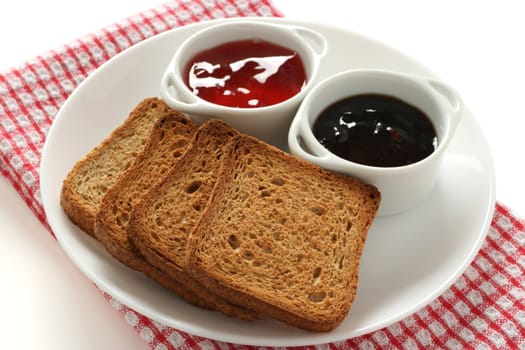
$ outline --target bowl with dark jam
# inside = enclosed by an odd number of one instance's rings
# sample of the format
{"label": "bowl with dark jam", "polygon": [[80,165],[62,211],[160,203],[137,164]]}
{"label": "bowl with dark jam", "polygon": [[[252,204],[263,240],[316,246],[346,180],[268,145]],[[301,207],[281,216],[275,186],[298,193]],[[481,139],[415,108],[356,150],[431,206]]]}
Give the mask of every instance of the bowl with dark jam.
{"label": "bowl with dark jam", "polygon": [[435,184],[445,153],[463,113],[463,103],[459,94],[451,87],[435,78],[411,75],[399,72],[371,69],[358,69],[339,73],[326,79],[315,86],[305,97],[294,118],[289,129],[288,144],[291,152],[297,156],[326,168],[356,177],[374,185],[381,191],[382,199],[378,214],[383,216],[402,212],[413,207],[427,196]]}
{"label": "bowl with dark jam", "polygon": [[221,119],[242,132],[247,133],[273,143],[285,142],[290,123],[300,103],[315,81],[320,62],[327,50],[327,41],[322,35],[310,29],[297,26],[265,23],[254,20],[242,20],[212,26],[198,32],[188,38],[177,50],[162,79],[161,88],[161,95],[168,105],[191,116],[199,121],[203,121],[211,117]]}

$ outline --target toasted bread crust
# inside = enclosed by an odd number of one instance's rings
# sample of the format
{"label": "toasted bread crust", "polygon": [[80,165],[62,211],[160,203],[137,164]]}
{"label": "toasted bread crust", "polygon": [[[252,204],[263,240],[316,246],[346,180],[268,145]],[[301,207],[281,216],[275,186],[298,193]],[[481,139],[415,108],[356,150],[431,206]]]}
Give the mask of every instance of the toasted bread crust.
{"label": "toasted bread crust", "polygon": [[201,307],[209,308],[208,303],[189,291],[182,285],[149,264],[126,251],[119,245],[105,237],[102,231],[95,237],[95,228],[96,216],[99,211],[102,199],[118,180],[134,163],[139,155],[143,150],[154,126],[162,118],[167,115],[173,115],[174,111],[158,98],[147,98],[139,103],[119,127],[118,127],[104,140],[74,165],[63,182],[60,202],[69,219],[87,233],[102,241],[112,255],[119,255],[125,264],[141,271],[164,287],[174,292],[189,302]]}
{"label": "toasted bread crust", "polygon": [[128,235],[133,243],[148,262],[180,283],[200,298],[209,302],[211,306],[227,315],[250,320],[258,318],[258,314],[250,310],[235,305],[219,297],[205,288],[187,274],[183,269],[187,237],[195,225],[205,207],[215,182],[221,150],[226,140],[238,133],[224,123],[217,120],[212,120],[203,124],[196,133],[189,147],[186,152],[164,178],[146,194],[138,204],[133,207],[128,227]]}
{"label": "toasted bread crust", "polygon": [[139,155],[134,163],[105,194],[100,203],[95,222],[94,235],[117,260],[132,268],[142,271],[146,269],[148,264],[129,239],[126,229],[132,208],[156,183],[162,179],[184,153],[198,127],[199,126],[184,115],[173,111],[160,118],[154,126],[143,151]]}
{"label": "toasted bread crust", "polygon": [[234,137],[227,148],[210,201],[188,243],[186,269],[193,278],[226,299],[275,318],[296,327],[311,331],[329,331],[338,326],[345,317],[356,295],[360,259],[367,233],[379,206],[380,194],[376,188],[351,178],[323,170],[246,135]]}
{"label": "toasted bread crust", "polygon": [[143,148],[146,140],[156,121],[163,115],[173,110],[158,98],[147,98],[138,104],[123,123],[113,131],[110,135],[75,164],[66,177],[63,182],[60,200],[62,207],[72,222],[77,225],[88,234],[93,235],[95,218],[100,201],[107,191],[134,161]]}
{"label": "toasted bread crust", "polygon": [[184,153],[198,127],[198,125],[182,114],[173,111],[164,115],[156,122],[144,148],[132,166],[128,168],[115,184],[110,188],[102,199],[96,216],[94,230],[94,237],[101,242],[109,253],[118,260],[129,267],[145,273],[146,275],[192,304],[209,309],[213,308],[213,304],[196,294],[179,282],[152,265],[143,257],[129,238],[127,231],[128,220],[132,209],[140,200],[156,183],[162,179]]}

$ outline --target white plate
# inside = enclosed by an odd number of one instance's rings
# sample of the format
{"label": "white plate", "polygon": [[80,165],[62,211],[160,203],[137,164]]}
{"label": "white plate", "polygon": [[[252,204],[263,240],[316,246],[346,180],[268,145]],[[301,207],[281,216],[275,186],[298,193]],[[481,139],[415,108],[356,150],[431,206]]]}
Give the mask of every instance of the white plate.
{"label": "white plate", "polygon": [[[310,345],[347,339],[385,327],[415,312],[436,298],[450,286],[468,266],[479,250],[489,228],[495,202],[494,169],[490,149],[484,136],[473,116],[467,111],[451,144],[435,189],[429,197],[415,209],[401,215],[378,218],[371,228],[362,259],[358,295],[345,321],[334,331],[327,333],[308,333],[269,319],[247,322],[232,319],[215,312],[195,308],[169,293],[141,274],[126,268],[110,256],[100,244],[70,223],[59,204],[59,197],[62,181],[74,163],[110,133],[142,98],[159,95],[159,84],[162,73],[178,45],[189,35],[211,24],[207,22],[187,26],[167,32],[147,40],[114,57],[86,79],[64,104],[50,130],[43,153],[41,168],[41,193],[48,220],[59,242],[74,263],[96,284],[123,303],[153,319],[186,332],[218,340],[253,345],[278,346]],[[383,44],[341,29],[320,24],[282,19],[264,19],[270,21],[303,25],[322,32],[329,40],[329,52],[321,67],[319,79],[346,69],[366,67],[392,69],[411,73],[431,75],[428,69],[401,53]]]}

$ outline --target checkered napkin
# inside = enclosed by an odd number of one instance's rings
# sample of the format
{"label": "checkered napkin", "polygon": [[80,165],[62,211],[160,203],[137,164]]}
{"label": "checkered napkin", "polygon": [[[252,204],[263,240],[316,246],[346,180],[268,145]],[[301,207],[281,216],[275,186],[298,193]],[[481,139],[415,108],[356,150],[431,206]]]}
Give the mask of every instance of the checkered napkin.
{"label": "checkered napkin", "polygon": [[[40,221],[49,229],[40,198],[38,171],[42,148],[48,131],[60,107],[80,82],[109,58],[140,41],[171,28],[206,19],[237,16],[280,16],[279,12],[266,0],[178,0],[169,2],[107,27],[88,36],[46,53],[26,63],[0,74],[0,173],[9,180]],[[466,271],[444,294],[415,314],[397,323],[367,335],[332,344],[309,347],[314,349],[435,348],[478,348],[525,349],[525,222],[514,215],[509,209],[498,203],[487,238],[480,252]],[[110,295],[103,293],[107,300],[120,312],[127,323],[154,349],[198,348],[203,349],[250,349],[251,347],[224,343],[191,335],[158,323],[120,303]]]}

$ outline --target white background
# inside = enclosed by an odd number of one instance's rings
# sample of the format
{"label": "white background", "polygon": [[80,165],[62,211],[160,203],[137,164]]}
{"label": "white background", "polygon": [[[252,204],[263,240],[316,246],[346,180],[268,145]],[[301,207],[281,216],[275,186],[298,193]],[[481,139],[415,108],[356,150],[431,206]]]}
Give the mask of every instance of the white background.
{"label": "white background", "polygon": [[[524,174],[522,162],[525,145],[525,23],[519,1],[416,1],[398,0],[347,1],[325,0],[317,2],[298,0],[274,0],[274,4],[288,17],[331,23],[382,41],[414,57],[458,90],[486,133],[496,162],[497,199],[521,216],[525,215],[525,192],[521,181]],[[0,178],[0,275],[2,287],[0,291],[0,348],[13,349],[147,349],[148,347],[93,285],[70,262],[56,242],[34,217],[5,179]],[[0,3],[0,72],[35,56],[135,13],[155,6],[161,1],[130,0],[124,2],[112,0],[93,0],[86,2],[48,0],[44,1],[30,0],[23,1],[5,0]]]}

